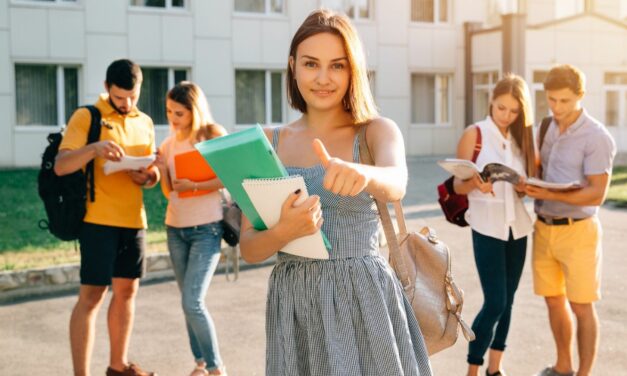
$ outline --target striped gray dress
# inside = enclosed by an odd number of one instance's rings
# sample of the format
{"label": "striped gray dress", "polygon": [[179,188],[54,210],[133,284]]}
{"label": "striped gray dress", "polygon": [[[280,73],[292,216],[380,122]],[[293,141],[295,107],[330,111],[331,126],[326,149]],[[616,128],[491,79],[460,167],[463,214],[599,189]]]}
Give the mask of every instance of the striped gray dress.
{"label": "striped gray dress", "polygon": [[[266,326],[267,345],[266,360],[266,376],[347,375],[431,375],[430,363],[419,326],[392,270],[378,252],[378,215],[373,199],[365,192],[355,197],[341,197],[324,190],[321,183],[325,172],[321,164],[310,168],[286,167],[290,174],[303,176],[310,194],[320,195],[324,221],[322,229],[332,244],[329,260],[313,260],[282,253],[278,253],[278,261],[270,277],[267,301]],[[359,161],[358,140],[356,136],[354,147],[354,161]],[[273,148],[277,149],[279,134],[278,127],[273,134]]]}

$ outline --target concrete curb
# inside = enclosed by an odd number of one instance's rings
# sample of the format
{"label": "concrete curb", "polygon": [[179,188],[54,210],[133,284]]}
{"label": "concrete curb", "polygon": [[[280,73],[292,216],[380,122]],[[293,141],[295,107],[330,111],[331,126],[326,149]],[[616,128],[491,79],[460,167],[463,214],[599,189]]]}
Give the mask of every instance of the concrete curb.
{"label": "concrete curb", "polygon": [[[80,285],[79,264],[66,264],[51,267],[16,271],[0,272],[0,306],[34,300],[77,293]],[[146,275],[141,280],[142,285],[174,280],[174,276],[168,252],[146,256]],[[237,275],[232,265],[234,253],[232,248],[222,250],[224,257],[218,266],[215,273],[220,275],[229,273],[231,280]],[[240,259],[239,264],[240,271],[273,265],[275,261],[274,257],[257,264],[249,264]]]}

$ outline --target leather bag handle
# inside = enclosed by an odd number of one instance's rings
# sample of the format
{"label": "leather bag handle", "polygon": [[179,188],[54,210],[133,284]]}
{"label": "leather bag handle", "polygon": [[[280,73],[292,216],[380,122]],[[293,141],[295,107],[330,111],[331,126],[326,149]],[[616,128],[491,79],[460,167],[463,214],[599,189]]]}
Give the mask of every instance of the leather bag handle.
{"label": "leather bag handle", "polygon": [[[390,254],[390,259],[397,271],[397,275],[404,289],[410,288],[412,284],[409,278],[409,274],[407,268],[400,252],[399,244],[394,229],[388,207],[386,203],[375,198],[376,203],[384,230]],[[374,166],[374,162],[367,144],[366,135],[367,124],[360,126],[358,137],[361,163]],[[407,230],[402,207],[401,200],[393,202],[400,234],[407,234]]]}

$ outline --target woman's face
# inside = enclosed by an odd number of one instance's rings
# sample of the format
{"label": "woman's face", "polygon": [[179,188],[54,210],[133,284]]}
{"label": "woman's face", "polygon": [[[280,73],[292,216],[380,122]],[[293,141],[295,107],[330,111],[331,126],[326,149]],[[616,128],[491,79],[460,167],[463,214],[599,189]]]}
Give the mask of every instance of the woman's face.
{"label": "woman's face", "polygon": [[175,131],[185,131],[191,129],[192,119],[192,112],[184,106],[177,102],[167,98],[166,103],[166,112],[168,120],[170,124]]}
{"label": "woman's face", "polygon": [[521,110],[519,101],[514,98],[511,94],[507,93],[496,97],[492,102],[492,111],[491,115],[492,119],[497,126],[502,129],[507,129],[516,119],[519,115]]}
{"label": "woman's face", "polygon": [[327,110],[342,106],[342,102],[350,81],[350,65],[341,38],[331,33],[321,33],[312,36],[301,42],[297,48],[295,60],[289,59],[299,91],[307,104],[308,111],[313,110]]}

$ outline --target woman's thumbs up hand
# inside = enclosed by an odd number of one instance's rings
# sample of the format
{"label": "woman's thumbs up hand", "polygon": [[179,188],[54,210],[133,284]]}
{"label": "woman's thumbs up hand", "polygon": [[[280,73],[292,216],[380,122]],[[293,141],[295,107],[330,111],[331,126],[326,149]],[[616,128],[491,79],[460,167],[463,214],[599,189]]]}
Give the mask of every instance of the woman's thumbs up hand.
{"label": "woman's thumbs up hand", "polygon": [[331,157],[323,143],[318,139],[314,139],[312,143],[313,150],[320,160],[322,165],[326,171],[323,182],[323,187],[327,190],[335,194],[343,196],[355,196],[362,192],[368,185],[369,179],[363,166],[359,164],[347,162],[337,158]]}

